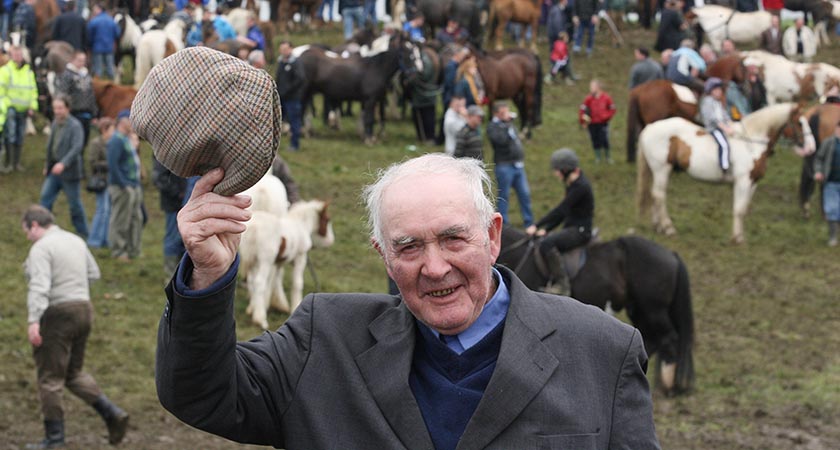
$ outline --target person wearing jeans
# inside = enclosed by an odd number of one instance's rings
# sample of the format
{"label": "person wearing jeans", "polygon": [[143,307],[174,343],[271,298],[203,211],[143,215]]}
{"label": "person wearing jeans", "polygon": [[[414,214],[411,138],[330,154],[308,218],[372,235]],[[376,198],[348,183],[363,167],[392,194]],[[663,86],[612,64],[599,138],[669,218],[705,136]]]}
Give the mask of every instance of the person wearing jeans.
{"label": "person wearing jeans", "polygon": [[88,235],[88,229],[85,212],[82,203],[80,181],[82,177],[82,152],[84,136],[82,126],[79,121],[70,115],[69,102],[66,97],[58,96],[53,99],[52,104],[55,118],[52,124],[50,136],[48,140],[45,171],[46,177],[41,188],[40,205],[51,211],[60,190],[64,192],[67,198],[73,225],[76,231],[82,238],[87,239]]}
{"label": "person wearing jeans", "polygon": [[[103,176],[107,179],[108,175],[108,168],[106,150],[106,145],[114,133],[114,122],[112,118],[104,117],[99,120],[98,124],[100,135],[91,141],[88,150],[88,158],[90,173]],[[96,193],[96,209],[93,216],[87,243],[90,248],[108,248],[108,239],[110,215],[110,196],[107,189]]]}
{"label": "person wearing jeans", "polygon": [[574,11],[573,22],[576,28],[575,31],[573,52],[577,53],[581,51],[583,36],[584,32],[588,34],[587,46],[586,51],[587,55],[591,55],[593,47],[594,38],[599,20],[598,11],[598,0],[576,0],[574,6]]}
{"label": "person wearing jeans", "polygon": [[344,27],[344,39],[350,39],[355,29],[364,27],[365,21],[365,12],[363,0],[340,0],[340,10]]}
{"label": "person wearing jeans", "polygon": [[114,79],[114,48],[120,37],[121,31],[119,27],[110,15],[104,11],[99,3],[93,5],[92,13],[92,17],[88,24],[87,35],[92,56],[93,74],[97,77],[106,77],[109,79]]}
{"label": "person wearing jeans", "polygon": [[301,99],[305,82],[305,73],[302,65],[299,60],[292,55],[292,44],[288,41],[282,41],[279,47],[280,58],[278,60],[275,79],[282,110],[282,116],[288,120],[291,130],[291,136],[289,150],[295,151],[299,149],[299,143],[302,120],[302,104]]}
{"label": "person wearing jeans", "polygon": [[509,193],[511,187],[516,191],[525,228],[533,224],[533,215],[531,207],[530,191],[524,167],[524,152],[522,143],[518,136],[507,104],[503,102],[496,102],[493,107],[493,118],[487,128],[487,136],[493,148],[495,168],[498,188],[498,201],[497,208],[503,219],[504,223],[508,224]]}

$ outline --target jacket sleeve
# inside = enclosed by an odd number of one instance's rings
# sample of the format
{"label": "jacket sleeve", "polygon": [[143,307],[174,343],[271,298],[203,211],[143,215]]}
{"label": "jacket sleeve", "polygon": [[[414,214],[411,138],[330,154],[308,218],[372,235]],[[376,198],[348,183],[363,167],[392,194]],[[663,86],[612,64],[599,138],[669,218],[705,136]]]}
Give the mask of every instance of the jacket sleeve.
{"label": "jacket sleeve", "polygon": [[815,174],[819,173],[825,175],[827,167],[826,166],[826,156],[832,151],[832,147],[834,146],[836,141],[834,137],[830,137],[823,140],[818,149],[814,157],[813,164],[813,170]]}
{"label": "jacket sleeve", "polygon": [[122,187],[126,187],[129,183],[129,181],[121,170],[119,170],[122,156],[124,154],[121,141],[117,139],[110,139],[106,148],[106,156],[109,168],[109,178],[115,178],[116,182],[115,185]]}
{"label": "jacket sleeve", "polygon": [[69,143],[69,147],[60,162],[68,167],[74,163],[81,156],[84,143],[84,137],[82,125],[77,121],[68,119],[68,126],[66,131],[67,135],[66,139],[62,137],[61,141],[67,142]]}
{"label": "jacket sleeve", "polygon": [[42,247],[33,247],[27,259],[25,265],[25,270],[28,280],[27,306],[28,308],[28,323],[33,323],[38,322],[49,304],[49,293],[51,289],[51,282],[52,276],[51,272],[50,255]]}
{"label": "jacket sleeve", "polygon": [[510,137],[507,131],[506,127],[491,121],[487,127],[487,133],[488,139],[493,146],[505,146]]}
{"label": "jacket sleeve", "polygon": [[[295,388],[306,363],[311,347],[311,324],[314,306],[312,296],[308,296],[284,325],[275,332],[267,332],[249,342],[237,343],[233,308],[235,277],[218,291],[201,297],[186,297],[176,291],[174,279],[166,289],[168,302],[159,326],[155,373],[158,397],[164,407],[181,420],[197,428],[239,442],[284,447],[283,431],[279,425],[295,393]],[[191,266],[188,256],[183,261],[176,277]]]}
{"label": "jacket sleeve", "polygon": [[27,77],[28,83],[31,88],[29,91],[30,95],[29,102],[29,109],[36,111],[38,110],[38,94],[37,85],[34,72],[30,69]]}
{"label": "jacket sleeve", "polygon": [[652,400],[646,375],[648,360],[639,331],[634,329],[615,388],[612,423],[609,449],[660,449],[654,426]]}
{"label": "jacket sleeve", "polygon": [[615,114],[617,110],[617,109],[612,99],[609,95],[605,93],[604,95],[605,97],[605,103],[607,104],[606,113],[605,111],[606,117],[606,121],[609,121]]}

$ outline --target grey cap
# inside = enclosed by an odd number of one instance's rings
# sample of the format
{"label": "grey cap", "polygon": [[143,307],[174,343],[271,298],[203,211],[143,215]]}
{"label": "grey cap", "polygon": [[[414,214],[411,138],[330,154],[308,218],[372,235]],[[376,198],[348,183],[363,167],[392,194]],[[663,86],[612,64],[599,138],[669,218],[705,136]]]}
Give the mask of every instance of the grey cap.
{"label": "grey cap", "polygon": [[477,116],[484,117],[485,114],[483,109],[480,107],[476,105],[472,105],[467,108],[467,114],[471,116]]}
{"label": "grey cap", "polygon": [[571,171],[579,167],[579,159],[575,152],[568,148],[561,148],[553,152],[551,156],[550,162],[552,170],[567,171]]}

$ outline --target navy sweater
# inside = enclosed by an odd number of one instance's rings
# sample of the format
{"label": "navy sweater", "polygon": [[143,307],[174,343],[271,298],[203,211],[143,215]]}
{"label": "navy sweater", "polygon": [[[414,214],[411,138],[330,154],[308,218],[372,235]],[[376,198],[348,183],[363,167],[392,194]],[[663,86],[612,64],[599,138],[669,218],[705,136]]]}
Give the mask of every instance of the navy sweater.
{"label": "navy sweater", "polygon": [[409,382],[436,450],[455,449],[487,386],[494,370],[501,345],[504,322],[502,322],[478,343],[460,355],[451,350],[426,327],[418,326],[418,333]]}

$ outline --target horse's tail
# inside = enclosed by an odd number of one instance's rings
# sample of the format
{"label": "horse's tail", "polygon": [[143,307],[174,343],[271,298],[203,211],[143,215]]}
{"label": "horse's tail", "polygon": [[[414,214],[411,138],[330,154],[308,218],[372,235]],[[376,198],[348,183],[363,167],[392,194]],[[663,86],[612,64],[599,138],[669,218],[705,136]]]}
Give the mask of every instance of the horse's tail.
{"label": "horse's tail", "polygon": [[541,63],[539,56],[534,55],[534,59],[536,63],[536,75],[534,92],[533,103],[533,108],[531,114],[532,127],[536,127],[542,123],[541,113],[542,105],[542,99],[543,79]]}
{"label": "horse's tail", "polygon": [[689,278],[687,268],[678,254],[674,253],[678,262],[677,281],[673,298],[669,310],[669,315],[678,335],[677,352],[677,363],[674,390],[678,393],[691,391],[695,377],[693,361],[694,327],[692,304]]}
{"label": "horse's tail", "polygon": [[632,162],[636,160],[638,134],[642,123],[640,112],[638,96],[631,91],[628,106],[626,147],[627,161]]}
{"label": "horse's tail", "polygon": [[637,168],[637,188],[636,197],[638,213],[640,217],[644,216],[651,208],[653,203],[652,192],[652,188],[653,176],[652,171],[645,155],[643,142],[639,141],[639,151],[636,158]]}
{"label": "horse's tail", "polygon": [[140,46],[137,50],[135,62],[136,62],[134,79],[135,87],[139,89],[150,72],[152,65],[152,50],[148,41],[141,41]]}

